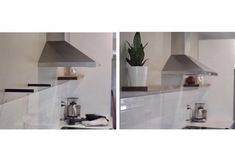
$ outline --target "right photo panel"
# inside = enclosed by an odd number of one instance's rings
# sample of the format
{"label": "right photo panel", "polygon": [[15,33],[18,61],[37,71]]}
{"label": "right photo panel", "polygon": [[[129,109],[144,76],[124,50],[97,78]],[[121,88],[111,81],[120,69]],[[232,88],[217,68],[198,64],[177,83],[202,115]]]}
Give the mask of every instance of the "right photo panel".
{"label": "right photo panel", "polygon": [[234,92],[235,43],[235,32],[120,32],[120,125],[120,129],[233,129],[234,112]]}

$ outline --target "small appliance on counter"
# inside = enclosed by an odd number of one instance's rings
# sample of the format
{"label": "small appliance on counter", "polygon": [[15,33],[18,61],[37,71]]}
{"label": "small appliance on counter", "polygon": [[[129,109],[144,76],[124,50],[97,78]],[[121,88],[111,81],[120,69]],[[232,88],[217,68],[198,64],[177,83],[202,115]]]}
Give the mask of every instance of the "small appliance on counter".
{"label": "small appliance on counter", "polygon": [[206,122],[207,116],[207,110],[205,108],[205,103],[195,103],[195,108],[193,112],[192,118],[192,122]]}
{"label": "small appliance on counter", "polygon": [[68,99],[67,97],[67,102],[66,104],[63,100],[61,103],[61,107],[64,108],[63,117],[62,121],[66,123],[66,125],[79,125],[79,124],[87,127],[98,126],[106,126],[109,124],[109,120],[104,116],[93,114],[86,114],[85,117],[81,117],[81,106],[78,104],[79,98],[75,97],[69,97]]}
{"label": "small appliance on counter", "polygon": [[73,125],[77,122],[80,122],[85,119],[83,119],[80,117],[81,107],[78,103],[79,98],[75,97],[71,97],[67,98],[67,103],[63,102],[62,100],[61,105],[63,108],[64,106],[64,118],[63,120],[67,122],[68,125]]}

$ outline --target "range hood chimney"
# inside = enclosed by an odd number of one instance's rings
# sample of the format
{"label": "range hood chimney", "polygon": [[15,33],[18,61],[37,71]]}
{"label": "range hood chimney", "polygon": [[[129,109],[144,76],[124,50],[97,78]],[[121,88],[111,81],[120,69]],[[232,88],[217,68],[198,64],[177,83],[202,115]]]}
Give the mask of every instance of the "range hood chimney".
{"label": "range hood chimney", "polygon": [[171,54],[162,70],[163,75],[164,74],[174,74],[193,75],[200,75],[198,74],[205,75],[219,75],[211,69],[201,63],[197,60],[187,55],[189,51],[190,47],[190,33],[176,32],[172,32],[171,35]]}
{"label": "range hood chimney", "polygon": [[65,40],[65,34],[63,33],[47,33],[47,41],[45,45],[39,60],[38,66],[41,67],[95,67],[96,65],[95,61],[90,58],[83,53],[79,50],[67,42]]}

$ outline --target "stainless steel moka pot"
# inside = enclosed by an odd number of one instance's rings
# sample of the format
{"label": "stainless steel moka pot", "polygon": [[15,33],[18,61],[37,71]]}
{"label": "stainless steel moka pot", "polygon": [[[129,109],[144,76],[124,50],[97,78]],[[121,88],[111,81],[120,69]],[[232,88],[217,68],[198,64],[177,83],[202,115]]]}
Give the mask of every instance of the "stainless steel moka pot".
{"label": "stainless steel moka pot", "polygon": [[78,113],[77,106],[78,106],[75,102],[71,102],[67,107],[67,116],[70,117],[78,117]]}
{"label": "stainless steel moka pot", "polygon": [[76,97],[70,97],[68,98],[67,99],[67,103],[68,104],[64,105],[64,120],[68,122],[67,123],[71,125],[75,124],[76,119],[79,117],[80,117],[81,106],[78,103],[78,98]]}
{"label": "stainless steel moka pot", "polygon": [[195,122],[205,122],[207,118],[207,110],[205,108],[205,103],[195,103],[195,107],[192,120]]}

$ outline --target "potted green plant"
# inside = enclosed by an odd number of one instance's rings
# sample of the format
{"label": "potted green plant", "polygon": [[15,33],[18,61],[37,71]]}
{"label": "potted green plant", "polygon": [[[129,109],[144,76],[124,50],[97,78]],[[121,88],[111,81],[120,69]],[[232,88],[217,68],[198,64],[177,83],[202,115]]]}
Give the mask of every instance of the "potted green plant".
{"label": "potted green plant", "polygon": [[148,59],[145,59],[145,55],[144,50],[148,43],[146,43],[143,47],[143,44],[141,42],[141,37],[140,32],[136,32],[133,39],[133,43],[132,45],[127,41],[129,48],[128,47],[129,58],[126,58],[127,63],[129,64],[128,69],[129,82],[129,86],[146,86],[147,76],[148,67],[144,65]]}

